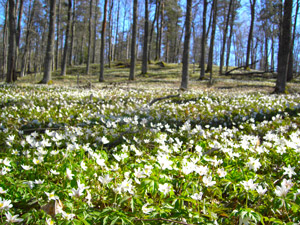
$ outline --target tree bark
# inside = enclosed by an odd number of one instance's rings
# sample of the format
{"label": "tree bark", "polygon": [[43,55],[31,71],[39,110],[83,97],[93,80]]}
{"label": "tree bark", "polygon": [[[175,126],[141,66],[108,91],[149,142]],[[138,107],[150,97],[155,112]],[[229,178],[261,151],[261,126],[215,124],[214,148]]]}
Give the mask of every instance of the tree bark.
{"label": "tree bark", "polygon": [[68,65],[70,65],[71,66],[75,60],[73,60],[73,56],[74,46],[73,48],[74,42],[75,30],[76,14],[76,0],[73,0],[73,6],[72,19],[71,32],[70,49],[69,60]]}
{"label": "tree bark", "polygon": [[97,44],[96,46],[97,35],[97,31],[98,15],[98,8],[97,10],[99,0],[96,0],[95,7],[94,22],[94,30],[93,45],[93,50],[92,63],[94,64],[96,61],[96,48]]}
{"label": "tree bark", "polygon": [[114,3],[113,0],[110,0],[109,14],[108,18],[109,16],[109,27],[108,25],[109,29],[108,31],[109,33],[109,43],[108,56],[108,60],[109,68],[111,68],[112,52],[112,32],[113,28],[112,25],[113,27],[112,18],[112,12]]}
{"label": "tree bark", "polygon": [[299,8],[299,1],[297,0],[296,9],[294,20],[293,31],[292,39],[291,43],[290,52],[288,65],[287,80],[288,82],[292,80],[293,78],[293,73],[294,55],[294,45],[296,33],[297,20]]}
{"label": "tree bark", "polygon": [[184,90],[188,88],[189,74],[188,68],[189,66],[189,58],[190,42],[191,30],[192,4],[192,0],[187,0],[186,12],[185,27],[185,33],[184,46],[182,64],[183,62],[182,69],[182,74],[181,89],[185,89]]}
{"label": "tree bark", "polygon": [[14,81],[15,74],[16,54],[16,7],[15,0],[10,0],[8,1],[9,5],[9,40],[8,59],[8,68],[6,80],[7,83],[10,83]]}
{"label": "tree bark", "polygon": [[158,4],[159,6],[159,1],[157,0],[156,2],[156,6],[154,18],[152,22],[150,33],[149,47],[148,52],[148,61],[152,60],[151,59],[151,50],[153,37],[154,27],[156,21],[158,16],[159,11],[158,11],[159,9]]}
{"label": "tree bark", "polygon": [[129,80],[134,80],[135,78],[135,72],[136,54],[136,44],[137,26],[137,15],[138,1],[136,0],[134,0],[133,9],[133,24],[132,35],[131,52],[131,58],[130,71]]}
{"label": "tree bark", "polygon": [[205,0],[203,2],[203,17],[202,30],[201,47],[201,51],[200,70],[200,75],[199,79],[202,80],[204,79],[205,75],[205,56],[206,38],[206,18],[208,2],[209,1]]}
{"label": "tree bark", "polygon": [[89,23],[89,37],[88,48],[87,63],[86,70],[86,74],[89,74],[90,60],[91,45],[92,39],[92,20],[93,12],[92,14],[93,4],[93,0],[90,0],[90,8]]}
{"label": "tree bark", "polygon": [[148,0],[145,0],[145,16],[144,33],[144,39],[143,52],[142,69],[142,74],[147,74],[148,64],[148,39],[149,21],[149,17],[148,4]]}
{"label": "tree bark", "polygon": [[233,2],[233,7],[231,13],[232,11],[231,15],[230,26],[230,31],[228,40],[227,44],[227,48],[226,65],[226,71],[228,71],[229,63],[231,48],[231,42],[233,34],[233,27],[236,13],[235,10],[235,0]]}
{"label": "tree bark", "polygon": [[55,7],[56,9],[56,0],[51,0],[50,3],[49,28],[48,38],[47,45],[45,60],[44,67],[44,75],[42,81],[39,83],[43,84],[47,84],[51,79],[51,71],[53,56],[54,36],[55,30],[56,12]]}
{"label": "tree bark", "polygon": [[290,52],[291,42],[291,20],[292,16],[293,0],[285,0],[284,5],[284,13],[283,18],[280,29],[280,38],[278,56],[278,72],[275,90],[274,92],[277,93],[285,93],[286,84],[287,78],[288,64]]}
{"label": "tree bark", "polygon": [[68,15],[66,31],[65,38],[64,48],[63,55],[61,70],[61,74],[62,76],[66,75],[67,56],[68,50],[69,34],[71,19],[72,2],[72,0],[68,0]]}
{"label": "tree bark", "polygon": [[2,74],[2,78],[5,79],[5,77],[7,70],[7,23],[9,15],[8,12],[8,7],[9,5],[8,0],[5,5],[5,20],[3,30],[3,53],[2,51],[3,57],[3,63]]}
{"label": "tree bark", "polygon": [[20,77],[23,77],[25,72],[25,70],[27,59],[26,55],[27,55],[29,48],[30,37],[32,26],[33,19],[35,11],[35,6],[36,0],[34,0],[32,6],[30,0],[29,12],[30,16],[27,22],[27,27],[25,41],[25,46],[23,55],[22,55]]}
{"label": "tree bark", "polygon": [[61,0],[58,0],[58,8],[57,19],[56,34],[56,38],[55,55],[55,70],[59,69],[58,68],[59,62],[59,48],[60,32],[60,22],[61,6]]}
{"label": "tree bark", "polygon": [[105,40],[105,35],[106,23],[107,7],[107,0],[105,0],[104,9],[104,13],[102,25],[101,36],[101,42],[100,59],[100,73],[99,82],[104,82],[104,56]]}
{"label": "tree bark", "polygon": [[247,49],[246,57],[245,70],[249,69],[249,64],[251,48],[253,33],[254,24],[255,16],[255,8],[256,0],[250,0],[251,14],[251,20],[249,34],[248,36]]}
{"label": "tree bark", "polygon": [[213,15],[212,28],[210,42],[209,54],[207,67],[206,72],[212,72],[213,62],[213,55],[214,47],[215,33],[216,29],[217,15],[217,8],[218,0],[213,0]]}
{"label": "tree bark", "polygon": [[223,70],[224,61],[225,47],[227,38],[228,28],[231,12],[233,0],[230,0],[229,4],[228,13],[227,15],[225,27],[223,35],[223,39],[221,52],[220,63],[220,67],[219,72],[222,76]]}

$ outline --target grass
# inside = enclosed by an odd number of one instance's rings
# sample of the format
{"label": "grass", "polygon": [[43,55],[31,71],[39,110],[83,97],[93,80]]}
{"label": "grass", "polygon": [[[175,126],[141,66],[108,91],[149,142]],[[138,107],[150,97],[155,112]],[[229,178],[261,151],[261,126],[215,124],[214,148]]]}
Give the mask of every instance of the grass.
{"label": "grass", "polygon": [[[67,69],[67,75],[63,76],[60,75],[60,70],[54,71],[52,74],[52,80],[54,85],[61,86],[68,86],[72,87],[81,86],[86,86],[89,82],[96,88],[100,88],[112,86],[123,86],[129,88],[145,88],[149,87],[154,88],[162,88],[175,89],[179,88],[181,80],[181,74],[182,64],[178,64],[164,63],[165,67],[162,67],[154,62],[148,65],[148,73],[145,75],[141,75],[141,62],[138,60],[135,71],[136,79],[133,81],[129,81],[128,78],[130,69],[123,66],[118,66],[119,61],[112,63],[110,68],[106,64],[104,72],[104,77],[105,81],[101,83],[98,82],[100,68],[100,64],[92,64],[90,67],[90,71],[89,75],[85,74],[86,70],[86,65],[80,65],[69,67]],[[240,91],[256,91],[271,92],[274,88],[276,80],[274,78],[270,78],[272,74],[266,74],[264,77],[240,75],[244,71],[235,71],[233,75],[227,76],[219,76],[219,66],[213,66],[213,85],[208,85],[209,73],[206,73],[204,80],[200,81],[198,79],[200,75],[200,69],[198,65],[190,64],[190,73],[189,71],[190,80],[189,87],[192,89],[228,90],[232,91],[234,89]],[[37,74],[32,74],[19,79],[16,83],[22,85],[37,83],[42,79],[42,73]],[[300,93],[300,88],[299,79],[295,79],[294,81],[288,84],[288,89],[290,93]],[[230,67],[229,70],[230,70],[235,67]]]}

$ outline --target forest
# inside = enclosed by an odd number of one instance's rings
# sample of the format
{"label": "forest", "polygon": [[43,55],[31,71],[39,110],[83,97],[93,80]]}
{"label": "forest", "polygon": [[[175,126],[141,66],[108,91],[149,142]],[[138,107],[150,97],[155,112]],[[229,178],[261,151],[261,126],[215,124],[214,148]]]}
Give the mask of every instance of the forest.
{"label": "forest", "polygon": [[[129,80],[135,80],[135,73],[147,74],[147,66],[153,62],[182,63],[182,77],[181,88],[187,89],[189,78],[188,64],[194,63],[200,69],[199,80],[203,79],[206,73],[212,72],[213,65],[218,65],[218,75],[227,74],[229,66],[258,70],[262,73],[266,72],[278,73],[275,91],[283,94],[287,81],[291,81],[298,74],[299,66],[299,31],[297,34],[297,21],[299,6],[299,1],[261,0],[228,0],[198,1],[154,0],[144,1],[110,0],[106,1],[62,0],[49,1],[35,0],[14,0],[9,1],[1,1],[2,23],[1,28],[1,77],[8,83],[13,82],[27,74],[36,73],[43,73],[43,78],[39,83],[48,83],[51,79],[51,73],[56,70],[62,76],[66,75],[67,66],[85,65],[87,70],[82,74],[90,74],[90,64],[100,64],[99,81],[104,82],[104,69],[105,65],[111,66],[114,62],[130,67]],[[140,71],[135,72],[136,61],[140,61],[142,65]]]}
{"label": "forest", "polygon": [[300,225],[300,101],[299,56],[300,47],[298,20],[299,1],[287,0],[132,0],[0,0],[0,196],[0,224],[94,225],[219,225]]}

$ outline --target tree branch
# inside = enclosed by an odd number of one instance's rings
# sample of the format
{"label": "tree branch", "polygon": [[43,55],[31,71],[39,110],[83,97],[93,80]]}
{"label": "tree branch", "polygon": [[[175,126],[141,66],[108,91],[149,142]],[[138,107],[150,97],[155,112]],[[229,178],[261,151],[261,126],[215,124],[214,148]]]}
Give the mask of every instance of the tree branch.
{"label": "tree branch", "polygon": [[191,224],[179,221],[171,220],[172,219],[158,218],[148,219],[140,218],[136,218],[133,220],[140,221],[165,221],[179,224],[188,225],[193,225]]}
{"label": "tree branch", "polygon": [[158,101],[159,101],[171,98],[180,97],[180,94],[176,94],[178,95],[169,95],[167,96],[154,99],[149,103],[149,106],[151,106]]}

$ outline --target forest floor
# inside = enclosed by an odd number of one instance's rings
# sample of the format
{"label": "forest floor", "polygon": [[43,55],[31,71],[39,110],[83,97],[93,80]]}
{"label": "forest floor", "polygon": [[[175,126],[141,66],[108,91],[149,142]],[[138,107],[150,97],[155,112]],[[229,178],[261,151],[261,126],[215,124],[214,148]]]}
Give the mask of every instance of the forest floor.
{"label": "forest floor", "polygon": [[[128,80],[129,72],[129,67],[127,63],[117,62],[111,64],[110,69],[107,64],[105,68],[104,75],[105,82],[102,83],[98,82],[99,77],[100,65],[98,64],[92,64],[90,68],[90,75],[85,75],[86,65],[67,67],[67,75],[63,76],[60,75],[60,70],[53,72],[52,79],[53,85],[62,86],[88,88],[92,87],[97,89],[113,87],[139,89],[149,88],[160,89],[160,88],[172,90],[180,88],[182,64],[152,63],[148,65],[148,73],[145,75],[141,75],[141,62],[137,62],[136,73],[136,78],[133,82]],[[200,69],[198,65],[190,64],[190,77],[189,88],[199,90],[210,90],[226,92],[235,91],[250,92],[254,92],[258,91],[267,93],[271,93],[274,89],[276,81],[276,73],[255,74],[254,72],[262,72],[255,70],[248,71],[242,70],[236,70],[229,75],[219,75],[219,67],[215,66],[213,68],[213,81],[211,86],[209,82],[209,73],[206,73],[204,80],[199,80],[200,73]],[[16,83],[21,85],[38,83],[42,78],[42,73],[38,74],[34,74],[34,73],[19,79]],[[288,83],[287,87],[288,93],[300,93],[300,78],[296,77],[293,81]],[[252,75],[246,75],[249,71]],[[233,69],[235,67],[230,67],[229,70]]]}

